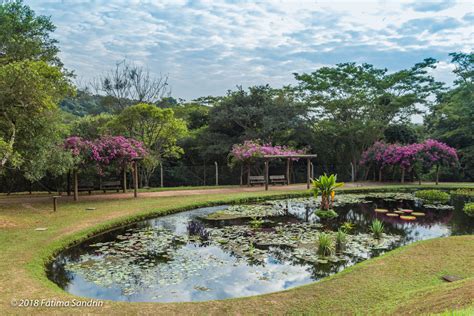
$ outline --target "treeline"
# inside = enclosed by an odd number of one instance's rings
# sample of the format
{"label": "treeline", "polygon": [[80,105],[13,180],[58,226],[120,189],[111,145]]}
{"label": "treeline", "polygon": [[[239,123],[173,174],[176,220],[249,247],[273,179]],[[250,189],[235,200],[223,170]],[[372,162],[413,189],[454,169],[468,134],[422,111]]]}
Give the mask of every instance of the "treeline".
{"label": "treeline", "polygon": [[[297,84],[279,89],[264,85],[247,88],[238,87],[223,96],[205,96],[189,102],[171,97],[167,76],[155,76],[148,69],[126,61],[119,62],[110,71],[97,75],[93,81],[78,89],[72,83],[73,74],[64,68],[57,55],[59,50],[56,41],[49,36],[55,29],[48,17],[39,16],[20,2],[8,2],[0,6],[0,152],[1,191],[28,190],[31,183],[51,189],[65,186],[67,172],[75,167],[74,157],[63,149],[64,139],[72,135],[89,141],[104,136],[122,135],[142,142],[150,154],[141,164],[141,178],[144,186],[160,185],[160,166],[165,167],[165,185],[189,185],[213,183],[214,162],[220,167],[221,184],[239,183],[238,171],[228,167],[230,150],[234,144],[249,140],[307,149],[318,156],[315,162],[315,173],[328,172],[337,173],[340,179],[365,180],[368,176],[367,169],[360,164],[361,154],[378,140],[402,145],[416,143],[431,138],[444,142],[457,149],[460,163],[459,168],[440,169],[440,179],[472,181],[474,177],[473,83],[474,55],[470,53],[451,53],[456,80],[452,88],[434,80],[429,71],[436,66],[437,60],[428,58],[410,68],[392,72],[367,64],[345,63],[319,68],[313,72],[294,74]],[[416,114],[424,116],[424,124],[413,124],[410,119]],[[84,177],[94,177],[94,171],[83,169]],[[256,164],[253,174],[260,173]]]}

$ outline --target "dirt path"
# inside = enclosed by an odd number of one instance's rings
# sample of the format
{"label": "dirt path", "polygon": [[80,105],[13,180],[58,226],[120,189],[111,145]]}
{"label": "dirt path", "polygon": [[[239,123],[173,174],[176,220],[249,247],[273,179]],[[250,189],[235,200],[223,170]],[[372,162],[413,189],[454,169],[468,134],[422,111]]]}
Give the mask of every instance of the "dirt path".
{"label": "dirt path", "polygon": [[[245,186],[241,187],[196,189],[192,189],[180,190],[181,189],[152,192],[139,192],[139,197],[147,198],[156,197],[189,196],[193,195],[226,194],[242,192],[255,192],[264,191],[264,187],[260,186],[250,187]],[[21,203],[39,203],[43,202],[47,203],[51,201],[53,195],[30,196],[28,195],[17,195],[19,196],[0,197],[0,204],[5,205],[9,205]],[[96,193],[91,195],[85,194],[80,194],[79,200],[84,201],[110,200],[123,199],[128,199],[133,197],[133,190],[129,190],[128,193]],[[306,184],[295,184],[288,186],[269,186],[269,191],[306,190]],[[361,182],[356,183],[346,183],[345,187],[375,186],[380,184],[375,183]],[[73,197],[72,196],[62,195],[61,201],[72,201]]]}

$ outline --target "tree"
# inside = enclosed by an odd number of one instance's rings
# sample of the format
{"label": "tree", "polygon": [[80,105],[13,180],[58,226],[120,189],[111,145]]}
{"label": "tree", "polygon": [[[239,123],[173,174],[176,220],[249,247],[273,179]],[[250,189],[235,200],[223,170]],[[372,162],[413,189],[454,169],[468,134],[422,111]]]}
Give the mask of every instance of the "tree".
{"label": "tree", "polygon": [[384,138],[386,142],[390,143],[394,143],[409,144],[417,142],[419,138],[418,132],[412,124],[391,124],[385,129],[384,134]]}
{"label": "tree", "polygon": [[72,90],[69,80],[64,75],[59,67],[49,65],[43,61],[22,61],[0,66],[0,136],[2,143],[7,145],[1,146],[9,149],[3,153],[0,163],[0,171],[5,168],[8,163],[15,167],[20,167],[25,157],[32,155],[31,146],[35,147],[39,144],[44,144],[45,148],[50,148],[50,144],[46,144],[48,139],[54,142],[56,133],[60,133],[60,123],[53,120],[57,117],[57,103]]}
{"label": "tree", "polygon": [[113,132],[124,135],[142,142],[149,151],[150,154],[144,162],[143,174],[146,186],[148,186],[149,181],[155,169],[163,159],[168,158],[177,157],[183,153],[182,147],[177,146],[177,141],[186,135],[187,130],[185,122],[183,120],[175,118],[174,113],[172,109],[162,109],[152,105],[143,103],[126,108],[110,123],[110,127]]}
{"label": "tree", "polygon": [[425,118],[426,125],[431,137],[441,140],[458,150],[462,174],[466,180],[474,180],[474,85],[473,81],[474,75],[474,54],[456,53],[452,53],[452,61],[456,66],[454,72],[457,76],[454,87],[445,93],[439,94],[437,100],[438,102],[431,107],[431,111]]}
{"label": "tree", "polygon": [[125,60],[116,63],[115,68],[94,79],[91,84],[96,93],[103,93],[111,99],[107,103],[114,111],[118,112],[133,104],[140,103],[147,103],[152,104],[158,102],[164,97],[169,95],[168,75],[164,75],[154,76],[149,69],[134,64]]}
{"label": "tree", "polygon": [[427,69],[435,67],[435,59],[425,59],[422,63],[418,63],[411,68],[393,73],[388,73],[387,69],[378,69],[368,64],[342,63],[332,67],[323,67],[310,74],[294,74],[298,83],[297,90],[300,94],[301,100],[306,103],[310,112],[309,118],[318,134],[316,138],[323,139],[328,144],[323,148],[335,148],[338,156],[347,157],[344,162],[352,164],[352,178],[354,182],[357,175],[357,162],[363,150],[376,140],[381,138],[387,125],[391,123],[407,121],[414,114],[419,113],[418,105],[428,103],[427,97],[443,86],[427,74]]}
{"label": "tree", "polygon": [[110,122],[115,118],[115,116],[107,113],[103,113],[98,115],[89,115],[76,119],[72,124],[72,129],[71,134],[82,137],[86,139],[94,139],[104,135],[108,133],[109,131],[107,127]]}
{"label": "tree", "polygon": [[59,51],[56,45],[57,41],[51,38],[50,34],[55,28],[48,17],[35,15],[34,11],[20,1],[10,1],[0,5],[0,173],[8,169],[18,168],[28,180],[33,181],[39,180],[48,172],[54,175],[59,175],[66,169],[72,158],[63,152],[57,149],[63,137],[67,130],[62,113],[58,110],[57,103],[66,96],[73,92],[69,79],[71,74],[64,69],[57,55]]}
{"label": "tree", "polygon": [[56,40],[50,37],[50,33],[54,32],[55,28],[49,17],[43,16],[36,16],[33,10],[19,0],[14,1],[7,1],[0,5],[0,65],[4,65],[9,63],[26,60],[39,61],[43,61],[54,64],[57,66],[62,66],[61,60],[56,56],[59,51]]}

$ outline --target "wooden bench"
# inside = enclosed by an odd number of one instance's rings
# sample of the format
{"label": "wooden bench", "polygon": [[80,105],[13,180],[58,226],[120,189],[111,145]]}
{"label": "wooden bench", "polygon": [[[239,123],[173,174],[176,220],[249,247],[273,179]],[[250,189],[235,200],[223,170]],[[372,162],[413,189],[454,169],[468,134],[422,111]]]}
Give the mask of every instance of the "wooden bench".
{"label": "wooden bench", "polygon": [[95,189],[93,183],[83,183],[78,185],[78,191],[81,192],[87,191],[89,194],[90,196],[92,192]]}
{"label": "wooden bench", "polygon": [[280,184],[284,185],[288,183],[287,182],[285,175],[270,175],[269,178],[271,184]]}
{"label": "wooden bench", "polygon": [[249,176],[249,183],[252,187],[255,184],[265,184],[265,177],[263,176]]}
{"label": "wooden bench", "polygon": [[116,192],[119,192],[122,187],[122,186],[120,181],[103,181],[100,188],[105,194],[107,190],[116,190]]}

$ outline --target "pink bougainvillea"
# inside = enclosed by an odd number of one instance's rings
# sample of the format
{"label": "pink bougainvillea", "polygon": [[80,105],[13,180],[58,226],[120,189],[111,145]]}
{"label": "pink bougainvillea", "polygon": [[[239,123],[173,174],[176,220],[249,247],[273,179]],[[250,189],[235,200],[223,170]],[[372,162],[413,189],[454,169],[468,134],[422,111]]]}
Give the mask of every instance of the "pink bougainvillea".
{"label": "pink bougainvillea", "polygon": [[147,152],[142,142],[121,136],[105,136],[92,141],[83,139],[77,136],[71,136],[65,140],[64,146],[66,150],[70,150],[74,157],[78,158],[78,163],[83,164],[88,163],[95,163],[100,172],[102,167],[114,164],[121,167],[125,167],[129,163],[135,158],[147,156]]}
{"label": "pink bougainvillea", "polygon": [[411,169],[415,163],[421,163],[426,166],[431,166],[439,164],[454,166],[458,160],[456,150],[446,144],[436,140],[428,139],[422,143],[418,143],[406,145],[390,144],[386,144],[382,142],[377,142],[368,149],[362,154],[360,163],[368,166],[374,163],[382,166],[387,165],[398,166],[407,170]]}
{"label": "pink bougainvillea", "polygon": [[278,155],[289,156],[293,155],[304,154],[307,150],[297,150],[287,146],[273,146],[270,144],[261,143],[260,141],[256,140],[247,140],[242,144],[234,144],[230,153],[231,158],[235,161],[246,162],[250,162],[256,158],[260,158],[266,155]]}

